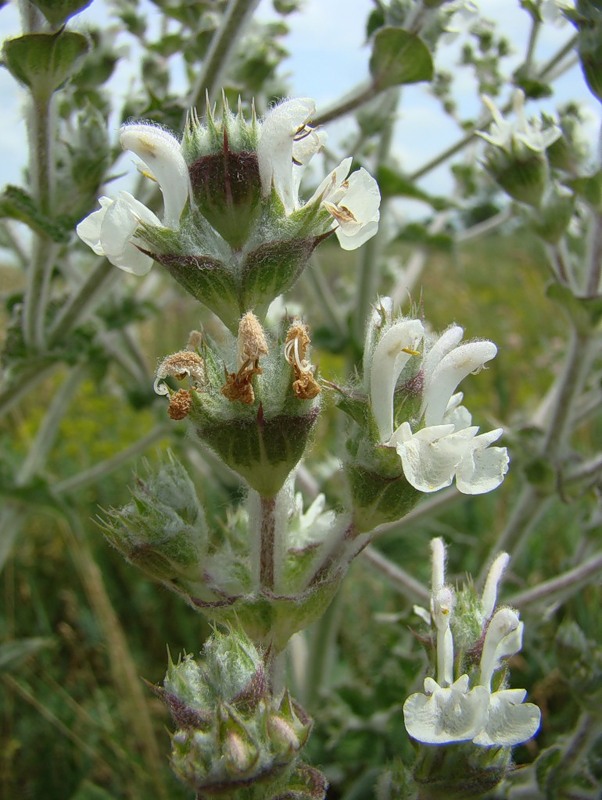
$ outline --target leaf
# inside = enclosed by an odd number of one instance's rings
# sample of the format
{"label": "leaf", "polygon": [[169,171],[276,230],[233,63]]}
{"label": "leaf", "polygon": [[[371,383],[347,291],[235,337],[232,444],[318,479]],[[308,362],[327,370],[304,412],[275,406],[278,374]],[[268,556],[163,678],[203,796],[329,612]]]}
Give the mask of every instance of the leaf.
{"label": "leaf", "polygon": [[30,0],[44,15],[50,24],[57,26],[64,24],[69,18],[79,13],[91,4],[92,0]]}
{"label": "leaf", "polygon": [[375,87],[380,90],[399,85],[431,80],[433,76],[433,63],[431,55],[427,46],[419,37],[400,28],[390,27],[384,27],[377,32],[374,39],[373,51],[370,60],[369,66]]}
{"label": "leaf", "polygon": [[50,646],[53,642],[52,638],[36,637],[32,637],[6,642],[0,645],[0,670],[6,671],[16,667],[20,666],[23,661],[31,655],[38,652],[42,648]]}
{"label": "leaf", "polygon": [[81,34],[69,31],[60,30],[55,34],[41,33],[28,34],[5,41],[3,48],[3,59],[8,69],[17,80],[29,88],[37,99],[46,99],[64,83],[76,70],[79,60],[88,52],[89,46],[87,38]]}
{"label": "leaf", "polygon": [[70,221],[63,219],[52,220],[40,211],[32,197],[20,187],[9,185],[0,196],[0,217],[10,218],[24,223],[37,233],[45,234],[58,243],[65,243],[69,241],[72,225]]}

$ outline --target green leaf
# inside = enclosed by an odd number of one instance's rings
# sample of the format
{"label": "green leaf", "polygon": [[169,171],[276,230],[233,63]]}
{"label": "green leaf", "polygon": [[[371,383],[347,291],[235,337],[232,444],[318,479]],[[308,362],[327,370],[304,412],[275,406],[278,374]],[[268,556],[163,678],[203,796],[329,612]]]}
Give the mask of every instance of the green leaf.
{"label": "green leaf", "polygon": [[375,35],[373,50],[369,65],[375,88],[381,90],[398,85],[431,80],[433,76],[433,61],[427,46],[419,37],[400,28],[386,27],[379,30]]}
{"label": "green leaf", "polygon": [[444,198],[433,196],[422,190],[417,185],[400,174],[390,167],[384,166],[380,166],[376,175],[380,188],[382,197],[407,197],[425,202],[431,206],[436,210],[443,210],[449,208],[452,203]]}
{"label": "green leaf", "polygon": [[81,58],[88,52],[89,46],[86,37],[78,33],[61,30],[54,34],[42,33],[29,34],[8,40],[3,45],[3,59],[7,68],[16,79],[29,88],[37,99],[46,99],[64,83],[75,71]]}
{"label": "green leaf", "polygon": [[90,5],[93,0],[30,0],[44,15],[50,24],[57,26],[64,24],[69,18],[77,14]]}
{"label": "green leaf", "polygon": [[65,243],[69,241],[72,226],[69,220],[61,219],[53,220],[40,211],[32,197],[19,187],[9,185],[0,196],[0,217],[10,218],[24,223],[36,232],[49,236],[54,241],[58,243]]}
{"label": "green leaf", "polygon": [[6,642],[0,645],[0,670],[6,671],[19,666],[27,657],[52,644],[52,639],[40,637],[32,637]]}

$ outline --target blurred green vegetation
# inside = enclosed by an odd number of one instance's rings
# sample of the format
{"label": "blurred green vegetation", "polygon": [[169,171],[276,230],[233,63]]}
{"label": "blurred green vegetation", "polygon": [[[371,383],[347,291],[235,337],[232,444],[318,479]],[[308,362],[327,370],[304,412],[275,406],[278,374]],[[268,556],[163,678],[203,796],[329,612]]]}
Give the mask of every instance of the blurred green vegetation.
{"label": "blurred green vegetation", "polygon": [[[188,797],[167,768],[169,721],[162,705],[141,681],[160,682],[166,666],[166,651],[198,653],[209,629],[201,616],[139,574],[107,546],[94,522],[100,508],[127,503],[134,464],[130,462],[56,504],[31,500],[23,510],[28,520],[3,573],[0,630],[2,641],[20,643],[13,653],[0,648],[2,735],[0,751],[0,797],[53,800],[96,800]],[[427,584],[429,576],[429,538],[441,534],[449,543],[450,575],[462,580],[464,570],[478,572],[488,551],[508,517],[522,483],[525,446],[520,431],[545,394],[560,363],[567,329],[562,315],[544,293],[547,278],[542,253],[519,231],[510,231],[466,244],[452,253],[431,253],[412,296],[436,331],[456,322],[465,327],[466,337],[487,337],[499,344],[499,355],[490,367],[463,384],[476,424],[507,424],[513,463],[510,478],[493,494],[469,499],[398,534],[385,534],[377,544],[384,553]],[[310,746],[311,762],[324,769],[332,783],[328,798],[371,799],[377,770],[411,750],[400,713],[403,699],[423,677],[424,658],[413,630],[418,624],[409,602],[359,558],[321,627],[308,632],[309,643],[327,633],[333,657],[306,675],[300,693],[317,722]],[[551,611],[542,622],[526,610],[526,646],[513,667],[513,685],[527,688],[544,711],[544,729],[539,739],[516,751],[517,762],[531,761],[542,748],[570,729],[579,714],[579,703],[570,692],[570,662],[560,657],[554,643],[559,624],[574,620],[590,640],[602,629],[599,593],[592,586]],[[74,398],[48,462],[48,480],[60,481],[116,454],[149,432],[166,415],[163,401],[136,409],[110,369],[99,383],[84,380]],[[554,501],[511,569],[505,592],[512,593],[570,568],[577,543],[595,535],[584,528],[594,495],[572,502]],[[185,344],[189,330],[199,326],[203,314],[180,294],[155,319],[142,322],[141,338],[149,365]],[[0,427],[0,444],[8,461],[17,464],[32,440],[61,374],[45,381],[25,406],[14,409]],[[320,260],[341,310],[352,296],[356,257],[327,246]],[[310,470],[334,455],[347,422],[329,400],[307,461]],[[237,488],[211,466],[197,481],[199,494],[216,514],[223,513]],[[328,341],[329,318],[321,308],[307,273],[284,303],[302,302],[310,327],[321,330],[320,342]],[[322,377],[342,380],[353,365],[352,350],[344,344],[314,352]],[[145,456],[153,460],[170,445],[185,460],[190,441],[180,435],[160,441]],[[142,743],[133,684],[138,684],[154,732]],[[335,475],[325,483],[329,501],[336,506],[343,501],[342,481]],[[602,434],[601,422],[585,424],[580,433],[584,448]],[[159,759],[153,759],[153,735],[158,743]]]}

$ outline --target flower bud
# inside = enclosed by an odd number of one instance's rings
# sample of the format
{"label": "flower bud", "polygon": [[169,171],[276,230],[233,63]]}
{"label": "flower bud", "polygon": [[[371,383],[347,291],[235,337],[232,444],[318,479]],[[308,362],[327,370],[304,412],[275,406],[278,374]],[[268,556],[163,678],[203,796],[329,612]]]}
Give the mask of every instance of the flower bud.
{"label": "flower bud", "polygon": [[209,106],[206,121],[206,128],[202,127],[194,110],[189,115],[181,147],[188,165],[193,195],[201,214],[235,251],[240,250],[245,242],[261,211],[261,184],[257,151],[259,127],[253,108],[250,124],[245,121],[241,105],[236,116],[231,113],[224,96],[222,119],[217,121]]}
{"label": "flower bud", "polygon": [[323,798],[325,786],[318,773],[310,775],[304,766],[297,763],[297,758],[309,735],[312,723],[303,710],[286,694],[280,699],[270,697],[264,675],[263,659],[248,637],[237,629],[229,628],[226,634],[215,632],[205,645],[202,660],[197,662],[187,655],[175,665],[170,662],[164,685],[156,691],[168,705],[178,729],[172,737],[172,766],[177,775],[202,797],[239,797],[238,790],[244,791],[251,783],[260,785],[263,797],[273,797],[288,788],[299,788],[300,793],[293,796],[309,800]]}
{"label": "flower bud", "polygon": [[207,549],[207,531],[203,509],[199,503],[194,486],[180,463],[170,454],[168,461],[162,465],[156,474],[150,473],[146,480],[138,476],[133,493],[133,501],[120,509],[110,509],[101,524],[105,536],[113,546],[117,548],[127,560],[154,578],[160,580],[178,591],[185,586],[197,581],[202,573],[202,563]]}

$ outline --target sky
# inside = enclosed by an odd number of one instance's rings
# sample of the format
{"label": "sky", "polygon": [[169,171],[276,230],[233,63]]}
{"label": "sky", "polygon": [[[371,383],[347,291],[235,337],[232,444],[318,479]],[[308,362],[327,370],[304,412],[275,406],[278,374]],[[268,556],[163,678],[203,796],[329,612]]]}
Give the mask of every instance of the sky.
{"label": "sky", "polygon": [[[304,0],[303,12],[287,17],[291,32],[285,43],[290,55],[281,66],[291,85],[291,95],[310,96],[316,99],[319,110],[367,78],[369,50],[365,43],[365,20],[373,5],[372,0]],[[442,114],[439,104],[420,85],[404,87],[402,107],[397,120],[394,149],[396,156],[408,171],[412,171],[459,137],[458,128]],[[8,71],[0,68],[0,102],[3,110],[0,131],[2,154],[0,161],[0,185],[7,182],[20,183],[26,156],[26,136],[21,95]],[[501,22],[519,57],[524,50],[529,27],[517,0],[480,0],[478,4],[483,14]],[[576,67],[557,84],[557,97],[542,107],[552,111],[555,103],[570,99],[583,100],[591,109],[590,135],[595,136],[599,123],[599,112]],[[571,34],[570,26],[558,27],[547,24],[540,39],[542,58],[548,57]],[[476,116],[480,107],[470,76],[461,78],[457,88],[460,107],[468,114]],[[0,34],[2,38],[19,34],[19,20],[16,0],[12,0],[0,12]],[[91,6],[75,19],[71,27],[84,29],[91,22],[102,20],[106,13],[103,0],[94,0]],[[441,195],[452,186],[447,173],[441,170],[428,179],[424,187]],[[461,40],[452,47],[441,49],[441,65],[453,70]],[[275,17],[270,0],[261,0],[257,13],[264,18]],[[347,118],[330,135],[347,134],[352,124]],[[121,86],[128,84],[123,72],[127,68],[124,62],[116,80]]]}

